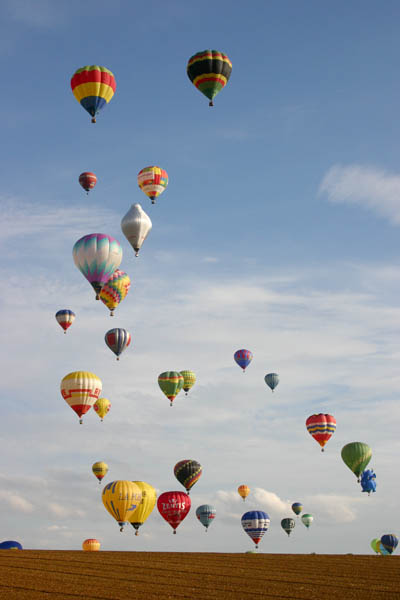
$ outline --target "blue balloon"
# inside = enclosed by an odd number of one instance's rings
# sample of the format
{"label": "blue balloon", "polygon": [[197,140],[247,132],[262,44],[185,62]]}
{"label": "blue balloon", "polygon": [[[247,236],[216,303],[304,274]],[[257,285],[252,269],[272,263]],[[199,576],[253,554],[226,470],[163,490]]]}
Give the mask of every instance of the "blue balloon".
{"label": "blue balloon", "polygon": [[253,356],[252,352],[246,349],[239,349],[241,350],[237,350],[234,354],[234,359],[237,364],[245,371],[245,370],[252,360]]}
{"label": "blue balloon", "polygon": [[249,511],[242,515],[241,520],[242,526],[245,531],[251,538],[255,543],[258,549],[258,544],[262,538],[264,534],[268,529],[270,523],[270,519],[268,514],[263,511]]}
{"label": "blue balloon", "polygon": [[196,515],[199,520],[206,528],[206,533],[209,526],[213,521],[216,515],[216,510],[213,506],[209,505],[200,505],[196,510]]}
{"label": "blue balloon", "polygon": [[397,546],[399,541],[396,535],[392,534],[385,534],[380,538],[381,546],[385,549],[391,554],[393,553]]}
{"label": "blue balloon", "polygon": [[0,544],[0,549],[13,549],[22,550],[23,548],[21,544],[19,542],[11,540],[9,540],[1,543]]}
{"label": "blue balloon", "polygon": [[361,475],[361,482],[362,492],[368,492],[368,495],[369,494],[376,491],[376,475],[373,470],[367,469],[369,470],[364,470]]}

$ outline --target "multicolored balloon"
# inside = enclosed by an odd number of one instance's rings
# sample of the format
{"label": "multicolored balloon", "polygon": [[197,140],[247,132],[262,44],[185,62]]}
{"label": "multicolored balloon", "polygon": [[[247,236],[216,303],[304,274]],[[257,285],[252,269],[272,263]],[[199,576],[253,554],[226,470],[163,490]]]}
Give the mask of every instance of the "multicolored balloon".
{"label": "multicolored balloon", "polygon": [[129,291],[131,282],[129,276],[123,270],[116,269],[114,272],[102,288],[100,294],[100,299],[107,307],[110,311],[110,316],[114,316],[114,311],[117,307],[125,298]]}
{"label": "multicolored balloon", "polygon": [[237,350],[234,354],[234,359],[237,364],[243,369],[243,373],[245,370],[249,365],[253,359],[253,355],[251,351],[246,349],[239,349],[241,350]]}
{"label": "multicolored balloon", "polygon": [[307,529],[309,528],[313,521],[313,516],[310,514],[306,514],[308,513],[301,515],[301,520]]}
{"label": "multicolored balloon", "polygon": [[335,418],[331,415],[327,414],[315,414],[306,419],[306,426],[308,431],[313,438],[318,442],[321,447],[321,451],[324,452],[324,447],[334,433],[336,429],[336,422]]}
{"label": "multicolored balloon", "polygon": [[95,174],[91,172],[84,172],[80,174],[79,179],[79,183],[81,186],[87,193],[94,188],[97,182],[97,178]]}
{"label": "multicolored balloon", "polygon": [[75,72],[71,79],[71,89],[76,99],[81,105],[92,117],[92,123],[96,123],[96,116],[99,112],[112,98],[116,89],[116,82],[113,73],[105,67],[94,65],[81,67]]}
{"label": "multicolored balloon", "polygon": [[294,502],[291,507],[293,512],[298,516],[302,511],[303,510],[303,506],[301,503],[297,502]]}
{"label": "multicolored balloon", "polygon": [[246,485],[243,484],[238,487],[238,494],[242,497],[243,501],[245,501],[250,492],[250,488]]}
{"label": "multicolored balloon", "polygon": [[95,539],[87,539],[83,541],[82,546],[82,550],[85,551],[99,551],[101,546],[101,544],[99,540]]}
{"label": "multicolored balloon", "polygon": [[269,529],[270,520],[269,515],[263,511],[254,510],[246,512],[241,518],[241,523],[244,530],[254,542],[257,545],[254,547],[258,548],[258,545],[265,533]]}
{"label": "multicolored balloon", "polygon": [[191,487],[198,481],[202,474],[202,466],[196,460],[188,459],[179,461],[174,468],[174,474],[177,479],[185,488],[189,495]]}
{"label": "multicolored balloon", "polygon": [[215,518],[216,514],[216,509],[210,505],[207,504],[199,506],[196,510],[196,515],[198,519],[205,527],[205,531],[207,532],[209,526]]}
{"label": "multicolored balloon", "polygon": [[140,188],[151,200],[154,205],[156,200],[156,199],[166,188],[168,184],[168,175],[165,170],[157,166],[150,166],[142,169],[138,174],[137,180]]}
{"label": "multicolored balloon", "polygon": [[191,502],[190,498],[186,493],[178,491],[172,491],[168,492],[165,492],[158,497],[157,505],[160,515],[170,524],[173,529],[173,533],[176,534],[176,530],[179,525],[187,515],[191,506]]}
{"label": "multicolored balloon", "polygon": [[110,483],[104,487],[102,494],[102,498],[104,506],[111,515],[118,523],[121,532],[123,531],[123,527],[128,522],[131,515],[135,510],[141,501],[142,497],[142,493],[139,487],[134,482],[123,480],[118,480]]}
{"label": "multicolored balloon", "polygon": [[139,504],[133,513],[129,516],[129,521],[135,530],[135,535],[139,535],[139,529],[147,519],[153,510],[157,500],[157,496],[155,488],[146,482],[140,481],[133,481],[140,489],[142,494],[142,498]]}
{"label": "multicolored balloon", "polygon": [[366,469],[361,474],[360,481],[362,489],[362,492],[367,492],[369,496],[371,492],[376,493],[376,476],[375,472],[371,469]]}
{"label": "multicolored balloon", "polygon": [[108,471],[108,466],[105,462],[99,461],[100,462],[95,462],[92,466],[92,471],[95,476],[99,481],[100,485],[103,478],[104,478]]}
{"label": "multicolored balloon", "polygon": [[100,293],[102,288],[120,264],[122,259],[122,249],[118,241],[107,234],[96,233],[86,235],[79,239],[75,244],[73,248],[73,257],[75,264],[94,289],[96,293],[96,300],[100,300]]}
{"label": "multicolored balloon", "polygon": [[76,413],[80,419],[79,423],[83,423],[82,416],[87,413],[99,397],[102,390],[102,382],[96,375],[90,372],[78,371],[69,373],[62,379],[60,387],[61,393],[64,399],[68,404]]}
{"label": "multicolored balloon", "polygon": [[185,395],[188,395],[189,390],[193,387],[196,381],[196,377],[195,373],[189,370],[184,370],[180,372],[180,375],[184,378],[183,387],[184,392],[185,390]]}
{"label": "multicolored balloon", "polygon": [[170,406],[172,406],[175,398],[179,393],[183,387],[184,383],[184,379],[180,373],[175,371],[162,372],[158,377],[158,383],[160,388],[168,399],[170,400]]}
{"label": "multicolored balloon", "polygon": [[279,375],[276,373],[270,373],[265,375],[264,379],[265,383],[269,386],[272,391],[272,393],[279,383]]}
{"label": "multicolored balloon", "polygon": [[380,539],[381,545],[385,549],[391,554],[393,553],[397,546],[399,541],[398,537],[394,534],[384,534]]}
{"label": "multicolored balloon", "polygon": [[100,398],[94,403],[93,407],[95,411],[100,418],[102,422],[104,417],[109,411],[111,406],[111,402],[106,398]]}
{"label": "multicolored balloon", "polygon": [[138,256],[139,251],[143,243],[147,237],[152,227],[152,223],[150,218],[142,208],[140,204],[133,204],[121,221],[121,228],[123,233],[135,251],[135,256]]}
{"label": "multicolored balloon", "polygon": [[68,309],[60,309],[55,315],[55,317],[57,321],[64,331],[64,334],[66,334],[66,330],[71,326],[74,321],[76,317],[75,313],[72,311]]}
{"label": "multicolored balloon", "polygon": [[287,534],[289,536],[295,526],[295,520],[292,518],[285,518],[281,520],[281,526]]}
{"label": "multicolored balloon", "polygon": [[190,80],[196,88],[210,100],[209,106],[213,106],[213,99],[223,88],[227,83],[230,77],[232,69],[232,64],[227,55],[216,50],[205,50],[195,54],[189,59],[187,67],[187,73]]}
{"label": "multicolored balloon", "polygon": [[372,456],[372,449],[367,444],[359,442],[353,442],[348,444],[347,444],[342,448],[341,455],[344,462],[348,467],[356,476],[359,483],[360,481],[360,476],[370,461]]}
{"label": "multicolored balloon", "polygon": [[105,341],[107,346],[113,351],[116,356],[116,360],[119,360],[119,357],[124,350],[130,345],[131,341],[131,337],[130,333],[126,330],[122,328],[114,328],[106,332],[105,337]]}

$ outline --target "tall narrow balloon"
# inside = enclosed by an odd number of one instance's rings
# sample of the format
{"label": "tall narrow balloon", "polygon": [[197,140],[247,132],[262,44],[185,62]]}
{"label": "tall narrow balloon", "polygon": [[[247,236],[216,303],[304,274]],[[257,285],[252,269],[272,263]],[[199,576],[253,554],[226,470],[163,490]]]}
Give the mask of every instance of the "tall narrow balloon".
{"label": "tall narrow balloon", "polygon": [[324,447],[334,433],[336,429],[336,420],[331,414],[319,414],[311,415],[306,421],[306,425],[307,429],[310,434],[317,442],[321,447],[321,451],[324,451]]}
{"label": "tall narrow balloon", "polygon": [[129,210],[123,218],[121,222],[121,228],[123,233],[133,248],[137,257],[143,243],[147,237],[152,227],[152,223],[150,218],[142,208],[140,204],[137,203],[132,205]]}
{"label": "tall narrow balloon", "polygon": [[150,166],[142,169],[138,174],[137,180],[140,188],[151,200],[154,205],[156,200],[164,191],[168,184],[168,175],[165,170],[157,166]]}
{"label": "tall narrow balloon", "polygon": [[99,300],[101,289],[121,263],[122,257],[122,249],[118,241],[107,234],[97,233],[86,235],[79,239],[75,244],[73,248],[73,257],[75,264],[94,289],[96,293],[96,299]]}
{"label": "tall narrow balloon", "polygon": [[71,89],[76,99],[81,105],[92,117],[92,123],[96,123],[96,116],[99,112],[112,98],[116,89],[116,83],[115,78],[112,72],[104,67],[96,65],[91,65],[80,68],[76,71],[71,79]]}
{"label": "tall narrow balloon", "polygon": [[96,375],[90,372],[78,371],[76,372],[71,372],[62,379],[60,387],[61,393],[64,399],[67,403],[76,413],[80,419],[82,425],[82,416],[87,413],[99,397],[102,389],[102,382]]}
{"label": "tall narrow balloon", "polygon": [[187,74],[190,80],[196,88],[210,100],[209,106],[213,106],[213,99],[226,85],[230,77],[232,69],[232,64],[227,55],[216,50],[204,50],[193,55],[189,60],[187,66]]}
{"label": "tall narrow balloon", "polygon": [[67,330],[72,324],[75,320],[76,316],[74,312],[68,309],[60,309],[55,315],[55,317],[57,321],[64,331],[64,334],[66,334]]}

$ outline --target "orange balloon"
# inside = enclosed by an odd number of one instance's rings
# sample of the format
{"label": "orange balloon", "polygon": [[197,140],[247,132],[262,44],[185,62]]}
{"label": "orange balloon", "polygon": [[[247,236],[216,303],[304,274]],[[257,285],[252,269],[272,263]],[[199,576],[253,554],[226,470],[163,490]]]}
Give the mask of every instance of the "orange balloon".
{"label": "orange balloon", "polygon": [[248,496],[250,492],[250,488],[246,485],[240,485],[237,490],[239,494],[243,499],[245,502],[246,497]]}
{"label": "orange balloon", "polygon": [[101,545],[98,539],[87,539],[83,541],[82,546],[82,550],[85,551],[99,551]]}

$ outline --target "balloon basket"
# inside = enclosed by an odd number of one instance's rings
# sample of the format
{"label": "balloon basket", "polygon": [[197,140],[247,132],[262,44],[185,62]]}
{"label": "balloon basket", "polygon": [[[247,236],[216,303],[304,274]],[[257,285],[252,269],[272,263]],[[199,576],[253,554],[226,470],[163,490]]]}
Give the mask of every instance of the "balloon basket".
{"label": "balloon basket", "polygon": [[96,119],[94,116],[91,121],[91,123],[96,123]]}
{"label": "balloon basket", "polygon": [[176,530],[173,530],[173,534],[176,534]]}

